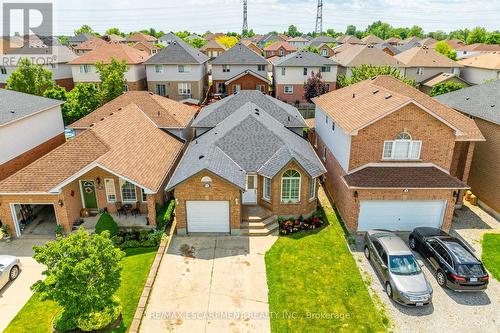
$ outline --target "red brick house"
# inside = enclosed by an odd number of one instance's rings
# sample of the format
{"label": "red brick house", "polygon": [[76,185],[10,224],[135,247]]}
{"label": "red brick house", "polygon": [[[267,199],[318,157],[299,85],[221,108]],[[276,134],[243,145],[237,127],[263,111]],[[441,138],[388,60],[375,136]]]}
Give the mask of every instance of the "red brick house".
{"label": "red brick house", "polygon": [[297,48],[284,41],[282,42],[275,42],[271,44],[264,48],[264,50],[266,58],[269,58],[275,56],[282,57],[294,52],[298,49]]}
{"label": "red brick house", "polygon": [[315,134],[311,140],[328,171],[324,181],[347,227],[354,231],[364,231],[376,228],[407,231],[419,226],[437,227],[446,230],[450,228],[455,205],[460,205],[464,190],[470,188],[467,184],[475,143],[485,140],[474,121],[417,90],[390,76],[379,76],[326,94],[314,99],[316,105],[315,122]]}

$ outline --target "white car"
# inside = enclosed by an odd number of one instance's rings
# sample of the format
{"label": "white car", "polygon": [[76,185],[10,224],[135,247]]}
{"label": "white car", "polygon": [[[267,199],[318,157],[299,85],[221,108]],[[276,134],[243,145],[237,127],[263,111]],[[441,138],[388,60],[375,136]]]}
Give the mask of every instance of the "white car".
{"label": "white car", "polygon": [[9,281],[13,281],[18,277],[21,270],[21,265],[20,260],[16,257],[8,255],[0,255],[0,289],[4,287]]}

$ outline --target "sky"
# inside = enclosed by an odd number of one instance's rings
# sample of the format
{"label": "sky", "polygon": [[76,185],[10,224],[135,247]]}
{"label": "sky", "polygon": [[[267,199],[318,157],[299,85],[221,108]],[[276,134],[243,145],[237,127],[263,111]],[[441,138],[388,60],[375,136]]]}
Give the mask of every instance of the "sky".
{"label": "sky", "polygon": [[[150,27],[167,32],[183,30],[202,33],[208,30],[213,32],[242,31],[242,0],[149,0],[145,1],[129,0],[60,0],[48,1],[30,0],[26,1],[0,0],[2,4],[6,2],[52,2],[54,6],[54,35],[72,34],[74,30],[83,24],[88,24],[96,31],[102,33],[108,28],[116,27],[125,32],[135,31]],[[323,30],[332,28],[343,33],[349,24],[353,24],[362,31],[371,23],[380,19],[396,27],[417,25],[422,26],[425,32],[440,30],[448,32],[456,29],[482,26],[489,30],[500,30],[500,0],[479,1],[475,0],[352,0],[348,1],[334,0],[323,0]],[[315,26],[317,0],[248,0],[248,27],[258,33],[265,33],[271,31],[285,31],[291,23],[296,25],[301,32],[313,31]],[[20,13],[14,13],[11,30],[20,30]],[[31,20],[37,22],[36,12]]]}

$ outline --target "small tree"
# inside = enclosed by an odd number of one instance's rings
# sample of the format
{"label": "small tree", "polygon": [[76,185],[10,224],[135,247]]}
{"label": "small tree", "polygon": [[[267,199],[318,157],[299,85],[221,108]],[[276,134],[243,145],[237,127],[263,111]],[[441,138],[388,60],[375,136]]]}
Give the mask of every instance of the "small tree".
{"label": "small tree", "polygon": [[345,75],[339,75],[337,81],[340,87],[345,87],[352,84],[372,78],[379,75],[391,75],[404,82],[410,85],[415,87],[416,85],[415,81],[410,79],[405,78],[401,73],[399,69],[388,66],[379,66],[367,65],[363,64],[363,65],[356,67],[351,68],[352,73],[350,77],[346,77]]}
{"label": "small tree", "polygon": [[90,84],[78,83],[67,95],[67,102],[65,103],[66,117],[64,116],[65,124],[69,124],[83,117],[92,112],[100,106],[100,102],[99,91],[98,87],[94,84]]}
{"label": "small tree", "polygon": [[319,49],[316,47],[310,45],[308,46],[307,46],[301,49],[301,51],[303,51],[319,54]]}
{"label": "small tree", "polygon": [[13,71],[8,79],[6,88],[12,90],[35,95],[42,96],[46,90],[53,88],[54,84],[52,80],[52,73],[48,70],[44,69],[41,65],[34,65],[28,58],[24,58],[19,61],[17,68]]}
{"label": "small tree", "polygon": [[234,36],[223,36],[216,38],[216,41],[223,45],[228,49],[232,47],[236,44],[238,43],[238,38]]}
{"label": "small tree", "polygon": [[204,46],[207,42],[205,39],[199,38],[193,38],[195,39],[187,40],[187,43],[194,47],[199,49],[200,48]]}
{"label": "small tree", "polygon": [[43,246],[35,246],[35,260],[48,268],[43,273],[47,279],[35,283],[32,288],[41,294],[42,298],[55,301],[62,307],[62,312],[54,319],[54,325],[57,330],[64,331],[79,329],[85,331],[102,329],[117,319],[121,310],[120,301],[115,295],[120,285],[121,266],[120,262],[124,255],[122,251],[114,247],[107,232],[93,235],[81,228],[76,232],[52,242],[48,242]]}
{"label": "small tree", "polygon": [[461,89],[464,87],[464,84],[456,82],[445,82],[437,84],[433,87],[429,93],[430,96],[435,96],[447,93]]}
{"label": "small tree", "polygon": [[457,55],[456,51],[454,51],[448,43],[444,41],[440,41],[435,44],[435,51],[444,55],[453,60],[457,60]]}
{"label": "small tree", "polygon": [[110,64],[105,64],[101,62],[97,62],[96,65],[97,70],[99,73],[101,82],[100,87],[100,91],[101,103],[104,104],[108,102],[121,95],[124,91],[124,87],[127,83],[125,76],[125,72],[129,69],[124,61],[119,61],[115,59],[112,59]]}
{"label": "small tree", "polygon": [[322,81],[321,73],[319,71],[315,74],[313,70],[310,76],[304,84],[304,98],[310,103],[312,98],[316,97],[328,92],[328,85]]}
{"label": "small tree", "polygon": [[90,33],[88,34],[99,35],[88,25],[82,25],[82,26],[74,31],[74,34],[77,35],[84,33]]}

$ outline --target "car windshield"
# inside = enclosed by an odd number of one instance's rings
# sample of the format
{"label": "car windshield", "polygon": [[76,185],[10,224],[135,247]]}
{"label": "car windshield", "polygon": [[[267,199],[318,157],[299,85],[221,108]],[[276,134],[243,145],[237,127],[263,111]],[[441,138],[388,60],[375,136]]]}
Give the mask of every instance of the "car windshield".
{"label": "car windshield", "polygon": [[400,275],[412,275],[417,274],[421,272],[420,266],[413,255],[398,255],[396,256],[390,256],[389,261],[390,271],[395,274]]}
{"label": "car windshield", "polygon": [[460,264],[462,265],[457,265],[457,273],[460,275],[470,276],[468,275],[481,276],[485,274],[485,273],[481,265],[479,264]]}

